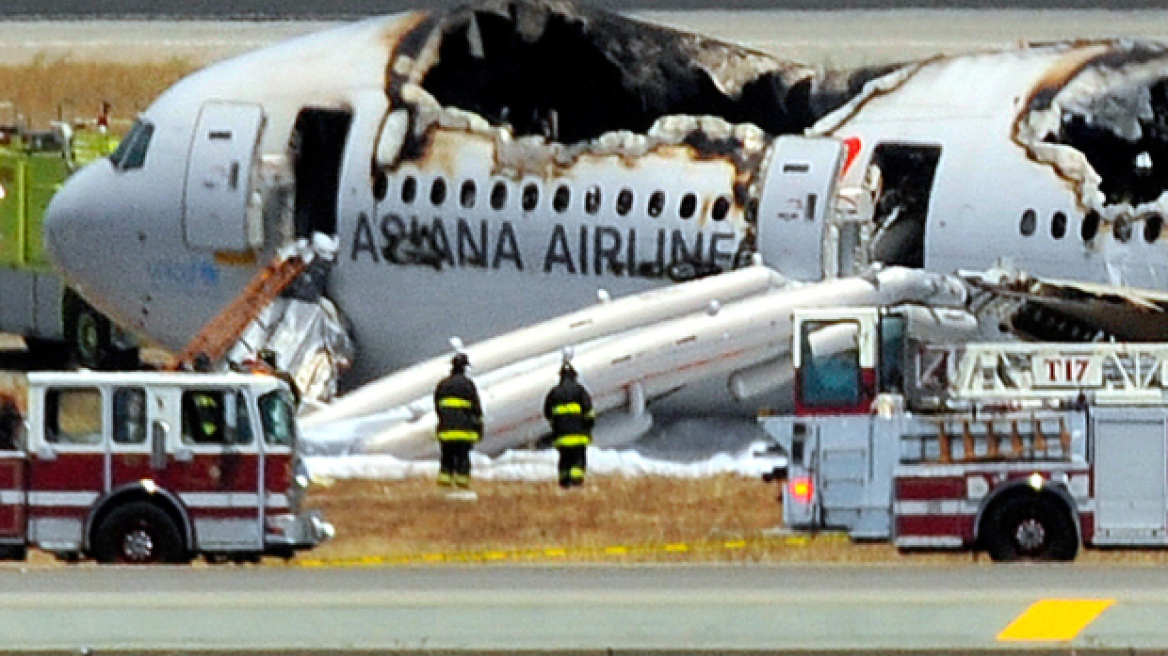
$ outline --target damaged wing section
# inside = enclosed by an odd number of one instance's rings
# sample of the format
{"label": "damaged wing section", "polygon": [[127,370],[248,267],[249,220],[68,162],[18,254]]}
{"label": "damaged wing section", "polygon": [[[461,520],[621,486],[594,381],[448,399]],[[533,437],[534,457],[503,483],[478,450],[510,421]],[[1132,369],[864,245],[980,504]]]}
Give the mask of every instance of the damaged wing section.
{"label": "damaged wing section", "polygon": [[1117,41],[1084,45],[1068,44],[1061,61],[1034,87],[1016,127],[1016,140],[1038,161],[1050,164],[1075,190],[1080,205],[1096,224],[1101,218],[1112,224],[1119,240],[1130,238],[1132,221],[1145,221],[1145,230],[1160,231],[1163,221],[1162,214],[1168,207],[1168,153],[1168,47],[1160,43]]}
{"label": "damaged wing section", "polygon": [[962,273],[963,277],[975,289],[999,301],[995,310],[1002,328],[1026,338],[1044,341],[1096,341],[1107,338],[1123,341],[1168,341],[1168,293],[1155,291],[1039,278],[1017,271],[992,270],[984,273]]}

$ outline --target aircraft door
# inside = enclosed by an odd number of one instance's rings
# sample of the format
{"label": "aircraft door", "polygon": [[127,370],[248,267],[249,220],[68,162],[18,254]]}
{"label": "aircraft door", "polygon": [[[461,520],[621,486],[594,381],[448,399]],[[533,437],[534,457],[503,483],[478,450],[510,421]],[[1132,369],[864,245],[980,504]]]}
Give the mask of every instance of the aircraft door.
{"label": "aircraft door", "polygon": [[259,150],[258,146],[265,119],[261,106],[248,104],[209,102],[204,105],[199,116],[189,157],[184,199],[184,229],[187,243],[192,247],[224,251],[242,252],[262,245],[262,205],[253,181]]}
{"label": "aircraft door", "polygon": [[843,144],[835,139],[788,137],[776,139],[764,177],[757,220],[758,247],[765,264],[791,277],[803,280],[818,280],[823,278],[824,263],[823,258],[824,230],[834,206],[836,187],[844,153]]}

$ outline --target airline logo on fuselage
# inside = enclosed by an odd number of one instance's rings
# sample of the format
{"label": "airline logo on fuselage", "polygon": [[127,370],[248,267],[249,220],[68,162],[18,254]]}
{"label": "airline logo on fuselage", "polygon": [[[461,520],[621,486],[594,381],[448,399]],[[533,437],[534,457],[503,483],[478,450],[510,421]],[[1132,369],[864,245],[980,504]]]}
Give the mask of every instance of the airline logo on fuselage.
{"label": "airline logo on fuselage", "polygon": [[406,216],[389,212],[376,221],[362,212],[358,217],[348,250],[351,261],[399,265],[421,265],[437,268],[473,268],[581,275],[602,275],[660,277],[672,266],[682,264],[728,269],[732,267],[741,237],[725,224],[720,231],[687,231],[676,228],[619,227],[592,223],[573,225],[552,222],[538,228],[528,224],[517,228],[514,221],[490,221],[486,219]]}

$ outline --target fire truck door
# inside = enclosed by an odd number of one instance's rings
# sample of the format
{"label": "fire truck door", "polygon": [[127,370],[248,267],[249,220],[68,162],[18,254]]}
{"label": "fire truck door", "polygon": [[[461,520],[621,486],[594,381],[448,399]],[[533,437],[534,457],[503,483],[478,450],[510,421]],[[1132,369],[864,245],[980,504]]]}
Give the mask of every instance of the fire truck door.
{"label": "fire truck door", "polygon": [[[152,466],[151,455],[149,407],[161,409],[163,404],[148,394],[145,388],[134,386],[112,388],[112,424],[110,450],[110,461],[111,491],[146,480],[158,480],[158,474]],[[154,418],[159,427],[166,425],[166,420],[156,414]]]}
{"label": "fire truck door", "polygon": [[1165,486],[1168,479],[1166,443],[1168,416],[1162,408],[1124,408],[1098,408],[1093,417],[1096,507],[1095,540],[1096,544],[1161,544],[1168,541],[1168,509]]}
{"label": "fire truck door", "polygon": [[287,393],[271,392],[258,398],[258,406],[263,436],[264,462],[264,478],[262,492],[266,511],[270,513],[287,512],[291,504],[289,494],[293,487],[295,455],[294,449],[295,433],[295,412],[292,402]]}
{"label": "fire truck door", "polygon": [[195,530],[197,548],[202,551],[251,551],[262,549],[262,515],[259,497],[261,465],[255,429],[252,424],[247,395],[234,389],[189,389],[181,391],[179,427],[171,441],[174,450],[166,456],[166,480],[188,508]]}
{"label": "fire truck door", "polygon": [[62,386],[30,391],[30,415],[33,419],[29,441],[30,450],[28,490],[27,494],[29,539],[47,549],[58,551],[76,551],[82,548],[84,525],[93,504],[108,488],[108,411],[103,390],[96,386]]}

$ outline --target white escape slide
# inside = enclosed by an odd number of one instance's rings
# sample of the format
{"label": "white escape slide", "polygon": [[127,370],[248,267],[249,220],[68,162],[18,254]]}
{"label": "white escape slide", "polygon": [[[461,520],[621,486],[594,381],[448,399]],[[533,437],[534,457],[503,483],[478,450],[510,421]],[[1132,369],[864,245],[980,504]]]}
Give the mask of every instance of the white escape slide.
{"label": "white escape slide", "polygon": [[[605,302],[465,347],[484,408],[485,435],[476,449],[489,455],[532,443],[549,431],[542,412],[543,397],[557,383],[562,347],[574,348],[573,364],[591,393],[598,413],[597,444],[608,447],[633,440],[651,427],[652,419],[645,409],[653,400],[691,384],[722,378],[735,399],[747,402],[790,382],[791,311],[798,308],[895,305],[903,302],[952,307],[962,305],[966,288],[955,279],[914,269],[889,268],[859,277],[840,278],[807,284],[789,282],[773,270],[757,264],[747,268]],[[302,418],[301,426],[307,433],[327,433],[331,424],[339,426],[376,414],[386,418],[356,449],[367,453],[386,453],[405,458],[429,458],[437,455],[432,394],[437,382],[449,372],[449,354],[420,363],[375,381]]]}

